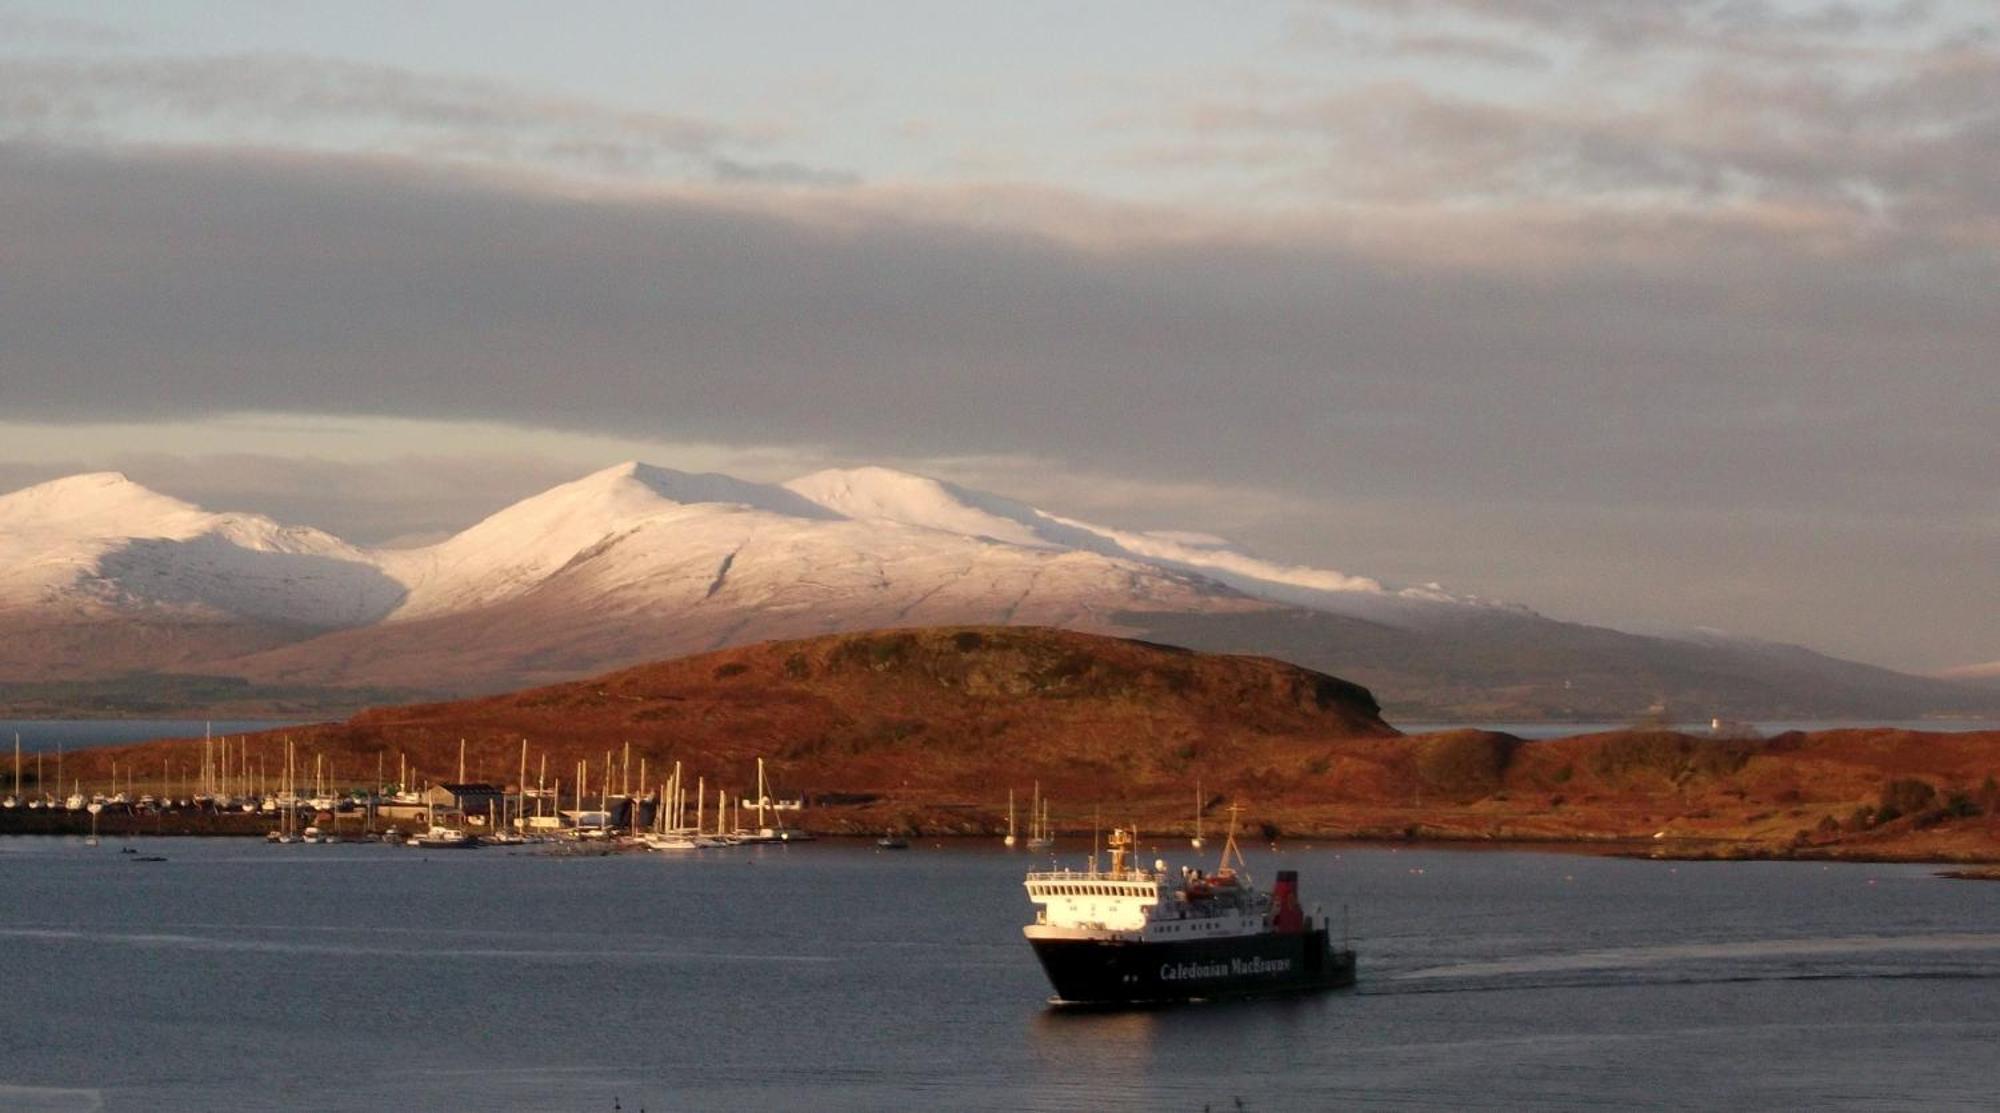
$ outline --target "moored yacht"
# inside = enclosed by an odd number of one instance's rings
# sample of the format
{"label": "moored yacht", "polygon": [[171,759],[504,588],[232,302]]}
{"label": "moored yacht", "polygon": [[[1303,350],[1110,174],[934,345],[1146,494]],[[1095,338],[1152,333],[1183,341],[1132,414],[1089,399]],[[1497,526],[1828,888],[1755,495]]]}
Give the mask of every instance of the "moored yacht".
{"label": "moored yacht", "polygon": [[480,845],[478,840],[463,830],[440,825],[432,825],[425,834],[411,837],[410,845],[426,848],[438,849],[449,848],[472,848]]}

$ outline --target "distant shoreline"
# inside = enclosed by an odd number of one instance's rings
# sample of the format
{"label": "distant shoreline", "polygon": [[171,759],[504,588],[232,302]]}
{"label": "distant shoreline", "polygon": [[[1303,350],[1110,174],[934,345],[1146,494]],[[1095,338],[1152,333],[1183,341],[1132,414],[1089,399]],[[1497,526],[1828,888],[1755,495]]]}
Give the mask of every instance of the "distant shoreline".
{"label": "distant shoreline", "polygon": [[[1841,847],[1779,847],[1723,838],[1654,839],[1624,835],[1490,838],[1435,835],[1414,837],[1298,832],[1284,834],[1275,845],[1258,839],[1242,840],[1247,848],[1281,854],[1292,849],[1315,851],[1343,848],[1440,850],[1473,853],[1527,852],[1670,862],[1786,862],[1836,864],[1900,864],[1968,867],[1939,873],[1955,879],[2000,881],[2000,855],[1929,854]],[[277,826],[274,818],[259,814],[170,813],[136,816],[106,813],[98,816],[97,836],[108,839],[180,837],[261,839]],[[0,837],[82,838],[93,833],[88,814],[0,809]],[[913,844],[930,843],[954,850],[989,844],[998,853],[1000,832],[918,831],[906,833]],[[1167,835],[1157,842],[1141,834],[1146,855],[1202,856],[1218,852],[1217,840],[1200,852],[1191,852],[1182,833]],[[806,829],[820,842],[865,845],[879,837],[880,831]],[[1060,835],[1054,858],[1088,856],[1090,841],[1088,835]],[[357,820],[345,819],[342,826],[358,826]]]}

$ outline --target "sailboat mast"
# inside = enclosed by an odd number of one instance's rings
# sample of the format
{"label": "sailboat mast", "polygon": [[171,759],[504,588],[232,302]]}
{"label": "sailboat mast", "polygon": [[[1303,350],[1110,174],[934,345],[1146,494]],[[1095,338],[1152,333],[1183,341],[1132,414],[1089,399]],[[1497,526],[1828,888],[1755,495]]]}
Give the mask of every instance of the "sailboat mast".
{"label": "sailboat mast", "polygon": [[1204,798],[1201,789],[1201,783],[1198,778],[1195,794],[1194,835],[1191,842],[1192,848],[1198,850],[1202,849],[1204,845],[1202,830],[1202,817]]}

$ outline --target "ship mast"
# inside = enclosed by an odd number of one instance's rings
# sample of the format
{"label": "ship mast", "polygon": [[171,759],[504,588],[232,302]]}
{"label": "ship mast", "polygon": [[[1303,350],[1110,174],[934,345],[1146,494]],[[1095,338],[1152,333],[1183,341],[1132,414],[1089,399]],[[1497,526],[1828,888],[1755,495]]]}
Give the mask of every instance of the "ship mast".
{"label": "ship mast", "polygon": [[1248,868],[1236,840],[1236,829],[1240,806],[1232,802],[1229,808],[1230,819],[1226,841],[1221,853],[1217,873],[1233,872],[1231,865],[1232,857],[1237,867]]}

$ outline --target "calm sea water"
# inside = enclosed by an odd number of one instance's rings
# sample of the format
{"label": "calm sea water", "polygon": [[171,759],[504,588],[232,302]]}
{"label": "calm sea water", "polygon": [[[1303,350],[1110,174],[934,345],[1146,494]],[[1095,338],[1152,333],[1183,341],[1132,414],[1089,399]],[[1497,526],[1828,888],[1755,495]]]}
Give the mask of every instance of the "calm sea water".
{"label": "calm sea water", "polygon": [[162,738],[202,738],[205,728],[215,736],[231,735],[283,728],[295,724],[294,720],[146,720],[0,720],[0,747],[10,754],[13,739],[18,735],[24,753],[44,752],[53,753],[59,745],[65,750],[128,744]]}
{"label": "calm sea water", "polygon": [[141,841],[163,864],[59,839],[0,839],[0,989],[9,1005],[0,1054],[0,1108],[16,1110],[295,1108],[322,1110],[1079,1110],[1534,1109],[1990,1109],[2000,1086],[2000,885],[1938,880],[1924,867],[1631,861],[1555,854],[1300,847],[1252,855],[1254,869],[1299,868],[1307,901],[1350,904],[1363,967],[1358,989],[1310,998],[1099,1015],[1050,1012],[1047,986],[1022,939],[1024,855],[962,846],[891,853],[836,843],[680,856],[561,859],[497,850],[431,853],[367,845],[278,847],[233,840]]}

